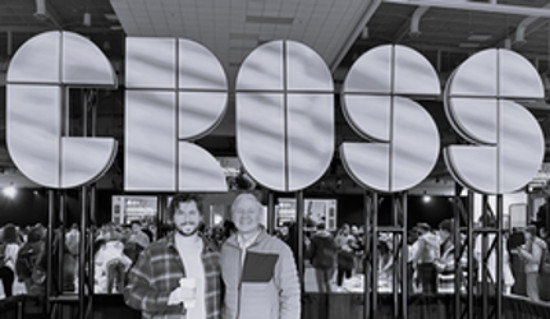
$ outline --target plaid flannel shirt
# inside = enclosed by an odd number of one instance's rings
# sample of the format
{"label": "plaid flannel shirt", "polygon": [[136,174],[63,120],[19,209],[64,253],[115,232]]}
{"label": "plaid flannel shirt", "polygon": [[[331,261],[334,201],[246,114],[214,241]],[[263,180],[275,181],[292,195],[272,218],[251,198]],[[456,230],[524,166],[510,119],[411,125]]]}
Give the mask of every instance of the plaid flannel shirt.
{"label": "plaid flannel shirt", "polygon": [[[142,318],[147,319],[151,318],[160,319],[181,319],[186,318],[186,311],[182,305],[167,305],[170,293],[179,286],[179,279],[186,276],[184,266],[175,245],[174,235],[173,233],[150,245],[150,246],[141,253],[136,263],[130,270],[128,274],[128,283],[124,290],[124,299],[127,305],[142,312]],[[203,237],[204,247],[201,255],[205,273],[205,306],[207,319],[219,319],[221,303],[221,282],[219,260],[220,256],[217,248]]]}

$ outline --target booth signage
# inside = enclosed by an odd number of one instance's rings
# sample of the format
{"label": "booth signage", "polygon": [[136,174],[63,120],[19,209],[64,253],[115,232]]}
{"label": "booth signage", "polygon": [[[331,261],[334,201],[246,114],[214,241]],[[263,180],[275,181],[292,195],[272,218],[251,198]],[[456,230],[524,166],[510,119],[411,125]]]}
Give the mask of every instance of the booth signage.
{"label": "booth signage", "polygon": [[[125,191],[166,192],[227,191],[223,170],[212,155],[192,141],[208,134],[219,124],[227,108],[228,87],[226,74],[218,59],[205,47],[189,39],[128,37],[126,41],[124,177]],[[278,40],[264,44],[253,50],[240,67],[235,84],[236,136],[238,156],[247,172],[260,184],[272,190],[287,192],[302,190],[316,182],[326,171],[334,155],[334,89],[330,71],[321,57],[306,45],[290,40]],[[71,137],[64,130],[69,87],[117,88],[116,75],[104,54],[89,40],[75,33],[52,31],[35,36],[20,47],[9,65],[7,76],[6,136],[9,153],[18,169],[31,180],[43,186],[54,188],[71,188],[89,183],[101,177],[113,163],[118,142],[108,137]],[[436,123],[414,96],[440,96],[440,84],[436,71],[426,58],[413,49],[399,45],[383,45],[365,52],[352,66],[345,80],[341,94],[343,111],[350,126],[367,141],[359,143],[343,142],[339,149],[343,164],[350,176],[360,185],[377,191],[391,193],[408,190],[423,181],[432,171],[440,152],[440,139]],[[444,95],[444,110],[453,128],[471,144],[451,145],[443,150],[446,165],[455,180],[468,188],[484,194],[501,194],[521,189],[535,176],[543,161],[545,144],[541,128],[531,113],[515,101],[519,99],[539,99],[544,97],[543,83],[535,68],[519,54],[503,49],[487,49],[471,56],[457,68],[446,84]]]}

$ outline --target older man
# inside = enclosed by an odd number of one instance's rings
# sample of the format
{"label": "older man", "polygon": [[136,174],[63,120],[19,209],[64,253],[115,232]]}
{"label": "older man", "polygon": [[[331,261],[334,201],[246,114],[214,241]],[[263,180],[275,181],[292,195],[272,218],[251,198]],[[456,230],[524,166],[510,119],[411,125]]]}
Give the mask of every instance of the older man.
{"label": "older man", "polygon": [[231,206],[232,219],[237,229],[237,233],[231,236],[223,245],[221,259],[222,277],[226,287],[223,317],[227,319],[244,319],[251,318],[274,319],[299,319],[301,312],[299,280],[297,274],[295,261],[291,250],[285,243],[275,237],[268,235],[261,225],[263,211],[260,202],[251,194],[246,193],[238,195]]}

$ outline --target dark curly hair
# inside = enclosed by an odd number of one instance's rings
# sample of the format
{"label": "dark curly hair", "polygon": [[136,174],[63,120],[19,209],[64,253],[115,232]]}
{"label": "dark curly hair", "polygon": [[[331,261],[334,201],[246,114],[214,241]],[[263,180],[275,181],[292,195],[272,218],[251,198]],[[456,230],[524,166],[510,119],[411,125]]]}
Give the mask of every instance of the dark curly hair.
{"label": "dark curly hair", "polygon": [[168,221],[173,221],[174,216],[175,212],[181,202],[182,203],[192,201],[194,201],[196,204],[200,214],[203,215],[203,197],[197,194],[183,193],[175,195],[172,199],[168,208],[167,215]]}

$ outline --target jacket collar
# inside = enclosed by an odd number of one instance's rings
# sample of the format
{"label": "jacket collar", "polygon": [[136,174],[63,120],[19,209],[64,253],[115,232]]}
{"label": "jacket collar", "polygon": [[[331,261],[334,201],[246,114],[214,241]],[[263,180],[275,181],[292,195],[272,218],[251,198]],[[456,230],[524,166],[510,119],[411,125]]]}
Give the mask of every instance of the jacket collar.
{"label": "jacket collar", "polygon": [[[260,227],[260,232],[253,243],[248,247],[252,247],[256,245],[264,240],[269,236],[267,233],[266,229],[261,224]],[[238,237],[238,231],[232,235],[228,238],[226,242],[231,245],[238,248],[240,247],[239,245],[237,235]]]}

